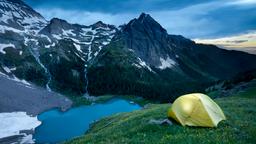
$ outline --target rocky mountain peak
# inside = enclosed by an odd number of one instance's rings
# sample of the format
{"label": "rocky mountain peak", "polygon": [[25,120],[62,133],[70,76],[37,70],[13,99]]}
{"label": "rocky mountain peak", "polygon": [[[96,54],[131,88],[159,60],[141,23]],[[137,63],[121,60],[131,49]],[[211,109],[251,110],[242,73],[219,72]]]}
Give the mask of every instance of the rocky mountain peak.
{"label": "rocky mountain peak", "polygon": [[139,17],[136,19],[140,22],[143,23],[147,22],[156,23],[158,22],[154,20],[150,15],[145,13],[141,13]]}
{"label": "rocky mountain peak", "polygon": [[161,61],[160,58],[164,59],[164,60],[170,57],[174,57],[170,55],[170,49],[171,49],[168,43],[168,34],[166,30],[148,14],[142,13],[139,17],[132,20],[126,25],[122,27],[122,31],[120,35],[124,41],[125,42],[125,46],[126,48],[134,50],[135,53],[147,64],[152,66],[157,67],[161,65]]}
{"label": "rocky mountain peak", "polygon": [[49,26],[56,29],[71,29],[72,27],[76,27],[74,25],[69,23],[65,20],[57,18],[54,18],[50,20]]}
{"label": "rocky mountain peak", "polygon": [[107,27],[107,24],[106,24],[101,21],[99,21],[95,23],[91,26],[98,27]]}
{"label": "rocky mountain peak", "polygon": [[[128,23],[126,27],[131,27],[132,28],[139,29],[143,28],[145,32],[146,31],[150,31],[155,33],[155,34],[159,33],[163,33],[167,34],[167,31],[153,18],[148,14],[142,13],[139,17],[132,20]],[[129,29],[131,28],[127,28]]]}
{"label": "rocky mountain peak", "polygon": [[150,15],[143,12],[142,12],[139,17],[138,19],[143,19],[149,16],[150,18],[151,16]]}
{"label": "rocky mountain peak", "polygon": [[0,0],[3,1],[7,1],[13,3],[19,4],[22,5],[27,5],[21,0]]}
{"label": "rocky mountain peak", "polygon": [[0,0],[0,24],[20,30],[25,30],[23,29],[31,30],[35,30],[39,29],[47,23],[45,19],[37,12],[20,0]]}
{"label": "rocky mountain peak", "polygon": [[20,18],[28,16],[42,18],[40,19],[44,19],[43,16],[34,10],[29,6],[26,4],[21,0],[0,0],[0,14],[4,14],[8,11],[13,13],[12,14],[17,18]]}
{"label": "rocky mountain peak", "polygon": [[72,24],[70,24],[66,21],[58,18],[54,18],[52,19],[51,19],[48,25],[40,31],[40,33],[48,35],[51,34],[59,34],[63,32],[63,30],[73,29],[71,28],[73,28]]}
{"label": "rocky mountain peak", "polygon": [[65,20],[57,18],[52,18],[50,21],[51,24],[55,24],[66,23],[66,24],[69,23]]}
{"label": "rocky mountain peak", "polygon": [[140,95],[151,98],[164,97],[169,100],[169,96],[174,94],[177,91],[176,95],[193,91],[198,88],[203,89],[202,84],[216,80],[225,79],[235,75],[236,73],[256,69],[256,64],[251,62],[256,60],[255,56],[244,53],[224,50],[213,46],[197,44],[190,40],[178,35],[169,35],[165,29],[152,17],[148,14],[142,13],[139,17],[132,20],[127,24],[121,26],[119,31],[115,26],[106,24],[100,21],[88,26],[69,23],[63,19],[54,18],[48,22],[39,14],[20,0],[0,0],[0,72],[21,80],[25,80],[39,85],[45,87],[49,90],[54,90],[65,93],[73,92],[76,95],[83,95],[86,91],[93,95],[112,94],[120,94],[120,92],[125,94]]}
{"label": "rocky mountain peak", "polygon": [[108,29],[115,29],[117,28],[113,25],[105,24],[104,22],[100,21],[97,22],[89,26],[93,28],[92,29],[102,28],[106,29],[110,28]]}

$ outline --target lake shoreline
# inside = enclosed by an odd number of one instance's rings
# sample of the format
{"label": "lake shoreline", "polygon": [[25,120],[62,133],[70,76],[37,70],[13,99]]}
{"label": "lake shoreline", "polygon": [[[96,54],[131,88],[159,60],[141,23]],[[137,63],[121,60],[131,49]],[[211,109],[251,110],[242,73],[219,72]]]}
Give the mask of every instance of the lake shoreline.
{"label": "lake shoreline", "polygon": [[[36,117],[40,114],[55,109],[61,112],[65,112],[70,110],[70,109],[82,106],[88,106],[96,104],[103,104],[114,99],[124,99],[128,101],[132,104],[133,103],[137,103],[142,106],[143,106],[146,101],[140,97],[127,95],[123,96],[117,95],[109,95],[97,96],[95,101],[90,101],[90,104],[74,105],[75,103],[72,102],[69,97],[66,97],[57,93],[48,91],[44,88],[36,86],[32,84],[27,83],[23,83],[19,81],[16,81],[10,78],[5,75],[0,75],[0,99],[1,99],[0,103],[1,107],[0,108],[0,113],[12,113],[25,112],[28,117]],[[0,138],[0,142],[3,143],[20,142],[24,139],[29,135],[33,135],[35,133],[35,129],[29,129],[25,130],[23,129],[19,129],[19,133],[12,135]],[[31,139],[32,141],[32,136]]]}
{"label": "lake shoreline", "polygon": [[42,123],[40,126],[36,127],[33,137],[36,143],[54,143],[63,142],[67,140],[70,140],[76,137],[81,136],[90,128],[92,124],[104,117],[112,115],[119,113],[128,112],[141,109],[142,107],[135,103],[125,99],[116,97],[101,103],[94,103],[90,105],[86,105],[75,107],[73,107],[68,110],[64,112],[60,111],[60,109],[52,109],[48,111],[42,113],[37,117]]}
{"label": "lake shoreline", "polygon": [[43,112],[53,108],[59,108],[64,111],[68,109],[72,106],[72,101],[66,97],[57,93],[53,92],[50,92],[43,88],[30,84],[26,84],[19,82],[13,80],[4,75],[0,75],[0,100],[1,98],[0,105],[0,113],[7,112],[25,112],[30,115],[35,116]]}
{"label": "lake shoreline", "polygon": [[[65,111],[72,107],[73,102],[71,100],[64,96],[54,92],[50,92],[45,89],[41,87],[36,86],[25,81],[10,78],[6,75],[0,74],[0,100],[1,98],[0,105],[0,114],[4,115],[5,114],[13,114],[14,118],[19,119],[18,113],[22,113],[26,113],[26,117],[24,114],[23,118],[35,117],[39,114],[54,108],[56,108],[62,111]],[[27,138],[32,138],[32,133],[33,135],[34,130],[29,128],[24,130],[24,128],[20,129],[17,128],[15,134],[0,138],[0,143],[7,144],[14,142],[20,142]],[[3,120],[7,118],[2,117]]]}

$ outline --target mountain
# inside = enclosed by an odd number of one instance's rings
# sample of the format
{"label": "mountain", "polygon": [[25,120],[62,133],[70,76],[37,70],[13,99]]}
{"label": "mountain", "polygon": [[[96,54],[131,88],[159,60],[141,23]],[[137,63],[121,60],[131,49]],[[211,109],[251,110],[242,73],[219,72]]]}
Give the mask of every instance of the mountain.
{"label": "mountain", "polygon": [[197,44],[190,40],[178,35],[169,35],[166,30],[149,15],[142,13],[138,18],[131,20],[128,24],[124,25],[120,31],[115,36],[107,47],[101,51],[98,57],[92,62],[88,71],[89,83],[89,89],[90,93],[97,95],[114,92],[120,94],[131,94],[141,95],[145,97],[164,101],[173,100],[179,95],[190,92],[203,92],[206,87],[217,81],[231,78],[239,73],[245,72],[255,68],[256,64],[250,62],[256,59],[255,55],[250,55],[246,53],[221,49],[213,45],[207,45]]}
{"label": "mountain", "polygon": [[231,78],[236,75],[256,68],[256,64],[251,62],[256,60],[256,56],[241,52],[224,50],[212,45],[206,45],[198,44],[182,36],[168,34],[167,31],[148,14],[142,13],[139,17],[132,20],[128,23],[117,28],[116,26],[106,24],[100,21],[88,26],[76,24],[72,24],[62,19],[54,18],[49,21],[45,20],[42,16],[20,0],[0,0],[0,69],[1,73],[15,79],[25,80],[46,88],[50,91],[57,91],[67,95],[74,95],[81,96],[88,92],[92,95],[113,94],[131,94],[143,96],[147,98],[162,101],[167,101],[172,100],[178,95],[190,92],[198,91],[202,91],[214,82]]}
{"label": "mountain", "polygon": [[1,26],[1,31],[8,31],[8,30],[16,32],[23,32],[27,30],[30,31],[34,31],[38,30],[46,24],[46,20],[38,13],[31,8],[22,1],[20,0],[0,0],[0,10],[1,18],[0,22]]}
{"label": "mountain", "polygon": [[70,39],[72,40],[74,45],[78,51],[82,54],[86,61],[88,61],[92,58],[96,56],[103,46],[109,43],[111,39],[114,35],[117,30],[116,26],[110,25],[104,24],[104,23],[100,21],[92,25],[88,26],[81,25],[75,24],[69,24],[67,21],[56,18],[53,18],[46,27],[45,27],[38,33],[47,36],[50,40],[54,40],[53,41],[50,45],[55,45],[53,42],[64,38]]}
{"label": "mountain", "polygon": [[45,83],[45,76],[43,70],[33,57],[29,51],[26,45],[28,38],[31,38],[31,41],[34,40],[35,35],[41,28],[45,26],[47,22],[42,16],[20,0],[0,0],[0,17],[1,15],[0,24],[0,72],[1,72],[14,78],[18,77],[21,79],[25,79],[29,81],[33,82],[37,84],[41,83]]}
{"label": "mountain", "polygon": [[[23,79],[41,86],[46,87],[49,91],[53,90],[65,93],[73,93],[76,95],[83,95],[86,91],[86,72],[87,62],[95,57],[103,47],[109,43],[117,30],[116,26],[105,24],[100,21],[89,26],[75,24],[71,24],[63,20],[55,18],[47,22],[42,16],[27,5],[20,1],[1,0],[1,24],[0,22],[1,29],[0,38],[1,42],[0,47],[0,72],[1,72],[14,78]],[[14,26],[12,21],[13,21],[18,22]],[[31,23],[24,23],[27,21]],[[16,25],[20,25],[17,28]]]}

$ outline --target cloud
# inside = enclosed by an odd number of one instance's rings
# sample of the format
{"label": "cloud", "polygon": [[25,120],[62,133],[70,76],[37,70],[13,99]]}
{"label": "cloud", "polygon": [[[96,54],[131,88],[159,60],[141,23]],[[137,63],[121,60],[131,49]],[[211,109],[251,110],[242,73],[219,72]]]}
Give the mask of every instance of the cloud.
{"label": "cloud", "polygon": [[193,40],[197,43],[212,44],[217,45],[223,48],[229,49],[240,50],[256,54],[256,30],[252,31],[250,31],[247,33],[225,37],[213,39],[195,39]]}
{"label": "cloud", "polygon": [[[34,8],[61,8],[67,10],[82,10],[92,12],[96,12],[94,11],[105,13],[125,13],[147,11],[160,11],[165,10],[178,9],[192,5],[199,4],[197,3],[202,3],[202,0],[192,0],[194,1],[188,0],[23,0],[26,2]],[[208,2],[213,0],[203,0],[203,2]]]}
{"label": "cloud", "polygon": [[[206,3],[189,6],[178,10],[162,11],[152,12],[152,14],[160,23],[161,24],[167,29],[169,33],[179,34],[183,35],[187,37],[203,37],[207,35],[211,35],[215,33],[220,30],[219,24],[220,26],[219,22],[209,17],[205,16],[213,11],[220,9],[223,5],[221,3],[217,2],[208,2],[210,3]],[[208,28],[211,27],[210,29]]]}
{"label": "cloud", "polygon": [[[166,9],[166,7],[162,9],[145,9],[144,12],[148,13],[162,25],[171,34],[179,34],[189,38],[202,38],[217,37],[241,32],[252,29],[256,29],[256,21],[255,17],[256,13],[256,9],[245,7],[248,9],[237,9],[238,3],[252,3],[251,0],[238,0],[236,1],[226,0],[224,1],[208,1],[203,3],[189,4],[183,7],[172,9]],[[131,9],[124,11],[120,12],[106,11],[91,11],[84,9],[68,9],[58,8],[44,7],[35,9],[38,11],[45,17],[49,20],[54,17],[64,19],[72,23],[77,23],[81,24],[88,25],[92,24],[100,20],[104,22],[109,24],[113,24],[117,26],[122,24],[127,23],[132,19],[139,16],[142,11],[139,11],[137,7],[141,7],[141,3],[139,6],[135,5],[134,6],[136,10],[132,11]],[[131,1],[129,1],[129,5],[133,5]],[[161,0],[162,4],[165,0]]]}
{"label": "cloud", "polygon": [[35,10],[42,14],[48,20],[49,20],[55,17],[59,18],[64,19],[71,23],[76,23],[86,25],[90,25],[98,21],[102,21],[109,24],[118,25],[124,24],[124,23],[133,18],[137,17],[137,14],[127,13],[116,14],[97,12],[93,12],[78,10],[66,10],[58,8],[50,9],[45,8],[41,9],[37,9]]}
{"label": "cloud", "polygon": [[234,1],[230,1],[230,2],[226,4],[235,5],[253,5],[254,4],[255,6],[256,2],[255,0],[232,0]]}
{"label": "cloud", "polygon": [[[176,10],[151,11],[146,12],[150,14],[155,18],[163,27],[167,29],[169,33],[176,34],[180,34],[189,37],[196,35],[199,37],[205,35],[213,33],[217,30],[217,23],[213,22],[212,20],[205,17],[199,17],[204,15],[213,10],[217,9],[220,4],[214,2],[212,3],[200,4],[187,7],[182,9]],[[138,12],[130,13],[117,13],[117,14],[97,12],[93,12],[78,10],[66,10],[58,8],[50,9],[43,8],[41,9],[35,9],[44,15],[48,20],[54,17],[62,18],[72,23],[77,23],[82,24],[89,25],[98,21],[101,20],[109,24],[120,25],[128,22],[132,19],[136,17],[141,13]],[[204,26],[208,25],[207,26],[211,25],[213,29],[207,29],[209,28]]]}

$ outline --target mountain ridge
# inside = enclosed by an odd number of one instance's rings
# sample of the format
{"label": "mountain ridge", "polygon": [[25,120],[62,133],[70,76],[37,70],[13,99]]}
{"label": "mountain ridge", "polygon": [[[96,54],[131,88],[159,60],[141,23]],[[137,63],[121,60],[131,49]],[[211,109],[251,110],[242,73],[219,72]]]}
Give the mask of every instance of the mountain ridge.
{"label": "mountain ridge", "polygon": [[[177,96],[186,93],[196,91],[202,92],[208,86],[216,81],[228,79],[239,73],[245,72],[256,68],[256,64],[250,62],[256,60],[256,56],[240,52],[224,50],[212,45],[197,44],[193,41],[179,35],[174,35],[168,34],[166,30],[148,14],[142,13],[139,17],[132,20],[118,29],[116,26],[103,23],[102,20],[88,26],[77,24],[71,24],[64,20],[58,18],[54,18],[47,22],[44,18],[40,19],[35,16],[32,23],[24,26],[20,24],[21,28],[17,28],[7,21],[0,22],[1,31],[0,32],[0,72],[4,74],[31,82],[46,88],[50,91],[57,91],[69,95],[74,95],[81,96],[88,92],[93,95],[112,94],[129,94],[140,95],[150,99],[165,101],[173,100]],[[0,11],[1,17],[6,16],[7,13],[16,11],[9,7],[8,11]],[[1,0],[1,6],[5,6],[2,2],[11,3],[6,0]]]}
{"label": "mountain ridge", "polygon": [[[247,71],[254,68],[256,64],[250,64],[250,60],[255,59],[255,56],[239,52],[224,50],[212,45],[202,45],[178,35],[169,35],[153,18],[146,14],[142,13],[139,17],[132,20],[127,24],[122,26],[121,30],[115,35],[109,45],[107,45],[105,49],[101,51],[99,55],[89,69],[89,90],[92,94],[99,95],[106,93],[111,93],[111,91],[115,91],[119,94],[130,94],[141,95],[145,97],[149,97],[157,100],[161,99],[165,101],[172,100],[179,95],[191,92],[203,92],[205,88],[215,81],[227,79],[231,78],[240,72]],[[107,88],[100,86],[105,85]]]}

